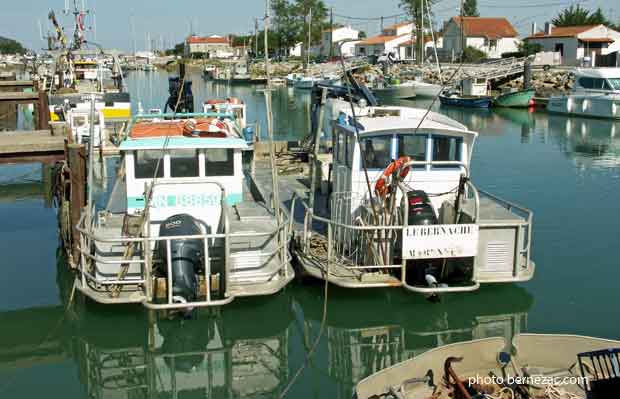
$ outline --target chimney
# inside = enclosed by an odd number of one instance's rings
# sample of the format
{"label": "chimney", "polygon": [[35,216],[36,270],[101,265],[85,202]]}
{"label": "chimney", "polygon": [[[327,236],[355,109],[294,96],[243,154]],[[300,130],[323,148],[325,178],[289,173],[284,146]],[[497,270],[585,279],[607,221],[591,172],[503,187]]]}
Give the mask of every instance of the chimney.
{"label": "chimney", "polygon": [[546,22],[545,25],[545,35],[551,35],[552,31],[552,24],[550,22]]}
{"label": "chimney", "polygon": [[536,22],[533,22],[531,26],[531,35],[535,35],[537,32],[537,26]]}

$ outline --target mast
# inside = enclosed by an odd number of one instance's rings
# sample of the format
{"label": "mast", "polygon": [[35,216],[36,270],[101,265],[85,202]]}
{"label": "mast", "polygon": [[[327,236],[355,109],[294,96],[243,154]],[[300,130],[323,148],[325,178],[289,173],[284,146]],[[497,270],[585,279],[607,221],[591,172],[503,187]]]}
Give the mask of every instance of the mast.
{"label": "mast", "polygon": [[271,82],[270,81],[269,61],[268,40],[269,21],[270,17],[270,0],[266,0],[266,9],[264,27],[264,44],[265,66],[265,70],[267,81],[267,90],[269,90]]}
{"label": "mast", "polygon": [[461,32],[461,62],[463,62],[465,48],[465,44],[464,29],[465,29],[464,24],[464,0],[460,0],[460,12]]}
{"label": "mast", "polygon": [[310,59],[310,55],[311,39],[312,19],[312,8],[309,9],[308,28],[308,36],[307,57],[307,63],[309,69]]}

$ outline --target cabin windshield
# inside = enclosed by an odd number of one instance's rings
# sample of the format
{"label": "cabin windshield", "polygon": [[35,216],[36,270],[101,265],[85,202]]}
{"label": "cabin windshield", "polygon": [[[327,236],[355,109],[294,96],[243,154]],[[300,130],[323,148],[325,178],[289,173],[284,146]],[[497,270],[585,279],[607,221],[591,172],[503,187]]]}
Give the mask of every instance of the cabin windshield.
{"label": "cabin windshield", "polygon": [[175,178],[195,177],[199,177],[199,163],[198,150],[194,149],[175,149],[169,151],[170,157],[170,177]]}
{"label": "cabin windshield", "polygon": [[[414,161],[426,161],[427,139],[427,135],[398,135],[398,157],[406,156],[410,157]],[[424,165],[414,165],[413,168],[418,169],[423,169]]]}
{"label": "cabin windshield", "polygon": [[369,137],[362,139],[362,148],[364,159],[366,169],[384,169],[391,161],[391,148],[392,136],[390,135],[383,136]]}
{"label": "cabin windshield", "polygon": [[[134,152],[134,177],[137,179],[151,179],[154,177],[161,178],[164,174],[163,155],[162,150],[142,150]],[[157,170],[157,176],[154,175]]]}
{"label": "cabin windshield", "polygon": [[231,149],[219,148],[205,149],[205,174],[207,177],[212,176],[234,176],[234,151]]}
{"label": "cabin windshield", "polygon": [[[462,141],[460,138],[444,136],[432,136],[432,161],[461,161],[461,145]],[[457,167],[454,165],[433,165],[433,168],[452,168]]]}
{"label": "cabin windshield", "polygon": [[[76,115],[72,117],[73,122],[73,126],[78,128],[80,127],[87,126],[90,119],[88,115]],[[95,113],[94,124],[97,125],[100,123],[99,117],[99,113]]]}
{"label": "cabin windshield", "polygon": [[[613,90],[609,83],[607,79],[601,78],[582,77],[578,79],[579,86],[580,86],[586,89],[603,90]],[[613,79],[609,79],[610,82]]]}
{"label": "cabin windshield", "polygon": [[620,78],[611,78],[609,79],[608,80],[609,84],[611,85],[613,90],[620,90]]}

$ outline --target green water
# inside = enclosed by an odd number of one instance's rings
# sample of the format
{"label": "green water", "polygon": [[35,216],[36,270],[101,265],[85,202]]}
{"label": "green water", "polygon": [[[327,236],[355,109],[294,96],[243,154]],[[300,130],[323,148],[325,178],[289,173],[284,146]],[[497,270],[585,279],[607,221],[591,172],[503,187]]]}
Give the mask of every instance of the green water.
{"label": "green water", "polygon": [[[620,339],[618,233],[620,201],[620,124],[607,121],[572,118],[522,110],[463,110],[435,108],[480,133],[473,158],[472,177],[478,186],[534,210],[533,256],[538,268],[534,279],[526,284],[485,286],[475,293],[446,296],[437,305],[399,289],[347,290],[330,287],[328,318],[324,334],[312,360],[290,392],[289,398],[350,398],[355,383],[364,376],[438,345],[476,338],[511,335],[519,332],[574,333]],[[201,310],[196,319],[182,322],[151,318],[140,306],[104,307],[77,298],[73,307],[66,311],[71,282],[62,259],[58,259],[55,210],[47,206],[43,188],[36,186],[43,176],[40,165],[0,166],[0,249],[3,276],[0,280],[0,398],[191,398],[274,398],[303,362],[307,349],[320,329],[323,299],[321,284],[293,285],[273,297],[238,300],[220,310]],[[306,133],[310,95],[281,87],[274,96],[275,130],[278,138],[297,138]],[[264,122],[263,94],[250,87],[231,88],[205,83],[198,76],[193,80],[196,100],[209,96],[237,96],[248,102],[248,120]],[[140,95],[145,109],[162,106],[167,88],[164,74],[135,74],[128,79],[135,100]],[[428,102],[405,102],[409,105],[426,106]]]}

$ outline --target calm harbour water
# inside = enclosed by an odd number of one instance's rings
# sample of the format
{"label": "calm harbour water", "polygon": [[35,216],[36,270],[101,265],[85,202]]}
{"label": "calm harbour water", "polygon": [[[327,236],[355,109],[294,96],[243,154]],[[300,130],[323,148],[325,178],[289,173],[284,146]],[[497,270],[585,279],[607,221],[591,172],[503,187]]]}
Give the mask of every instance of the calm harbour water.
{"label": "calm harbour water", "polygon": [[[468,110],[434,107],[480,133],[473,157],[472,178],[479,187],[534,210],[533,256],[538,268],[534,280],[522,285],[484,286],[477,292],[443,297],[436,305],[399,289],[347,290],[330,287],[327,327],[316,354],[289,394],[289,398],[350,398],[355,383],[366,375],[438,345],[487,336],[510,336],[518,332],[573,333],[620,339],[620,309],[618,302],[620,223],[620,123],[558,116],[524,110]],[[321,284],[294,284],[273,297],[238,300],[222,309],[199,311],[198,319],[184,322],[150,319],[141,306],[106,307],[80,301],[66,312],[71,283],[62,259],[57,257],[56,217],[40,183],[45,175],[40,165],[0,166],[0,251],[3,276],[0,280],[0,398],[38,398],[44,396],[71,398],[275,398],[304,360],[307,349],[319,330],[323,301]],[[282,87],[274,95],[275,136],[281,139],[297,139],[307,132],[309,94]],[[264,96],[253,87],[231,87],[206,83],[197,76],[193,79],[196,103],[207,97],[236,96],[248,103],[248,121],[259,121],[264,126]],[[166,74],[134,73],[127,78],[134,100],[140,99],[144,108],[162,108],[167,92]],[[428,101],[410,101],[402,104],[427,107]]]}

